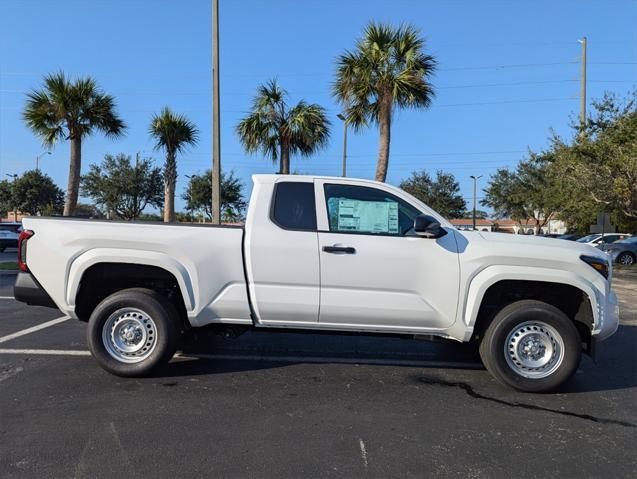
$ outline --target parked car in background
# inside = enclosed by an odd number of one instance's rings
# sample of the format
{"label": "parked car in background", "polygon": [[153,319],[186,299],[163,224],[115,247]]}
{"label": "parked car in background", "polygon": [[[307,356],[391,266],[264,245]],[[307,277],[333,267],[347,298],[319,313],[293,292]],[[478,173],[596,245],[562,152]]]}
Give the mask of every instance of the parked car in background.
{"label": "parked car in background", "polygon": [[561,234],[555,233],[549,233],[545,234],[541,234],[537,236],[548,238],[557,238],[561,236]]}
{"label": "parked car in background", "polygon": [[585,244],[589,244],[593,246],[597,247],[601,249],[605,249],[604,246],[615,242],[616,241],[625,239],[631,237],[631,235],[622,233],[608,233],[604,234],[594,234],[588,235],[576,240],[577,242]]}
{"label": "parked car in background", "polygon": [[582,236],[581,234],[575,233],[568,233],[570,234],[566,234],[560,235],[556,238],[559,239],[571,241],[575,241],[581,238]]}
{"label": "parked car in background", "polygon": [[19,234],[11,231],[6,231],[0,230],[0,252],[4,252],[8,248],[17,248],[18,244],[18,240]]}
{"label": "parked car in background", "polygon": [[637,263],[637,236],[635,236],[620,240],[606,246],[605,250],[611,257],[613,262],[616,262],[623,265],[632,265]]}

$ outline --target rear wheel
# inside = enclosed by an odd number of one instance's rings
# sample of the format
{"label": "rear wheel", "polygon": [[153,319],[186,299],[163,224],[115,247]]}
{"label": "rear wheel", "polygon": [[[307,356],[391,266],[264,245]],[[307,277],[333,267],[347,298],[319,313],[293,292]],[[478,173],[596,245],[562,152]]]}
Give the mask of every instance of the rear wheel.
{"label": "rear wheel", "polygon": [[617,263],[624,265],[630,265],[635,264],[636,260],[635,256],[629,252],[622,252],[617,258]]}
{"label": "rear wheel", "polygon": [[485,366],[493,376],[501,382],[521,391],[534,392],[541,392],[553,390],[569,379],[578,367],[581,357],[580,335],[572,321],[561,311],[553,306],[543,302],[534,300],[523,300],[508,305],[497,314],[489,326],[480,345],[480,355]]}
{"label": "rear wheel", "polygon": [[118,291],[105,299],[95,308],[88,322],[87,337],[89,348],[101,367],[110,372],[119,376],[143,376],[148,374],[159,365],[168,362],[175,352],[179,335],[178,317],[174,307],[167,299],[152,290],[137,288]]}

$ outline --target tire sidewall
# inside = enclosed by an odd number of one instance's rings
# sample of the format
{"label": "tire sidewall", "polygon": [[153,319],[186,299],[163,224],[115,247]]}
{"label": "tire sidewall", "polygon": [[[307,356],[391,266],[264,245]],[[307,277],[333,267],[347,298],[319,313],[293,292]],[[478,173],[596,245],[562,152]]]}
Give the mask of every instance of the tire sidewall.
{"label": "tire sidewall", "polygon": [[[581,346],[579,333],[570,319],[562,312],[553,306],[537,301],[524,301],[507,306],[497,315],[490,327],[485,338],[487,342],[484,353],[489,355],[487,367],[500,381],[519,390],[530,392],[541,392],[553,390],[569,379],[576,372],[581,356]],[[544,378],[532,379],[520,375],[512,369],[507,360],[505,350],[505,344],[509,335],[518,325],[528,321],[540,321],[553,327],[561,337],[564,347],[564,356],[561,364],[552,374]]]}
{"label": "tire sidewall", "polygon": [[[178,333],[175,318],[174,308],[158,294],[152,291],[132,290],[124,290],[107,297],[95,308],[89,320],[87,330],[87,340],[90,351],[101,366],[108,371],[119,376],[140,376],[149,374],[154,368],[170,359],[176,348],[176,338]],[[118,361],[107,350],[103,342],[103,329],[108,318],[115,312],[123,308],[137,308],[152,318],[156,328],[156,342],[153,352],[145,359],[137,363],[126,363]]]}

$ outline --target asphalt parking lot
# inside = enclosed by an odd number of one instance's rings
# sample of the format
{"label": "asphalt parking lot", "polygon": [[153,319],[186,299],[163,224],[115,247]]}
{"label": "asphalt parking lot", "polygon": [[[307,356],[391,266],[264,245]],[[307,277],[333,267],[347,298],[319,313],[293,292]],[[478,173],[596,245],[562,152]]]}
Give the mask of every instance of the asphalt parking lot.
{"label": "asphalt parking lot", "polygon": [[615,286],[622,302],[622,323],[617,334],[601,345],[596,363],[586,356],[574,379],[556,394],[533,395],[516,392],[498,385],[480,365],[474,346],[358,336],[324,336],[312,334],[248,333],[235,340],[204,336],[152,378],[124,379],[108,375],[87,355],[83,324],[62,318],[57,310],[22,305],[12,299],[12,275],[0,276],[0,477],[365,477],[636,477],[637,457],[634,452],[637,434],[637,268],[616,273]]}

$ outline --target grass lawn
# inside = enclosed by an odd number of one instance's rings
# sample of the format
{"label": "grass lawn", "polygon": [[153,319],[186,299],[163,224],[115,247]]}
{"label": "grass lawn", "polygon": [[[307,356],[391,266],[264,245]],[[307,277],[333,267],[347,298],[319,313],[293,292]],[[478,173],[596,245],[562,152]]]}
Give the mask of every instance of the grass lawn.
{"label": "grass lawn", "polygon": [[5,270],[16,270],[18,269],[18,265],[17,262],[1,262],[0,265],[0,271]]}

